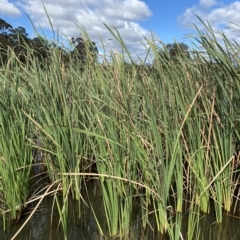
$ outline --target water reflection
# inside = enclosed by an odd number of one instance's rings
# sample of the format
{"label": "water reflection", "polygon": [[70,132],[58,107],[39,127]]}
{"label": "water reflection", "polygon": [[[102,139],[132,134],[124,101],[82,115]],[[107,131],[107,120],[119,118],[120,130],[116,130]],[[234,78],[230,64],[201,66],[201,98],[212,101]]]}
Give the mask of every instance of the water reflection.
{"label": "water reflection", "polygon": [[37,212],[32,217],[29,222],[29,227],[31,230],[31,234],[33,239],[35,240],[39,240],[44,238],[45,233],[49,230],[46,224],[47,223],[50,216],[48,214],[48,210],[49,209],[45,208],[44,209]]}
{"label": "water reflection", "polygon": [[[68,239],[73,240],[88,240],[109,239],[106,237],[101,239],[94,214],[92,213],[91,206],[88,202],[88,195],[91,200],[96,215],[100,222],[103,231],[107,232],[107,225],[104,221],[104,214],[103,205],[101,199],[101,195],[99,191],[100,187],[95,184],[88,188],[92,190],[92,191],[83,195],[85,201],[87,202],[88,206],[87,206],[81,201],[69,201],[68,233]],[[17,239],[20,240],[63,240],[64,238],[63,232],[59,224],[59,217],[56,205],[54,204],[53,197],[44,199],[39,210],[34,213],[32,217],[23,229]],[[213,240],[221,240],[240,239],[240,216],[233,217],[228,215],[224,215],[223,222],[222,224],[216,224],[215,216],[213,212],[205,216],[202,216],[199,222],[200,232],[201,230],[200,240],[210,239]],[[166,236],[160,236],[157,231],[153,216],[149,220],[150,227],[148,227],[144,230],[141,224],[141,216],[138,204],[133,211],[134,218],[129,239],[145,239],[149,240],[153,239],[164,240],[170,239]],[[5,232],[0,227],[0,240],[7,240],[11,239],[27,218],[28,214],[20,220],[20,221],[17,225],[9,226]],[[183,214],[182,231],[183,239],[187,239],[187,232],[188,216]],[[3,226],[2,219],[0,221],[0,225]]]}

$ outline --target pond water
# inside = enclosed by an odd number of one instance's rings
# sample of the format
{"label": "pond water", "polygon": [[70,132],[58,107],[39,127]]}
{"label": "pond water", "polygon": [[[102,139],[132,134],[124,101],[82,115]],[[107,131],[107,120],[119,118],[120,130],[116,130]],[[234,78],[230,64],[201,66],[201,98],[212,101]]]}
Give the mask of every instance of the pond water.
{"label": "pond water", "polygon": [[[39,210],[34,213],[32,217],[20,233],[16,239],[19,240],[63,240],[64,238],[63,230],[59,224],[59,217],[56,205],[52,196],[44,199]],[[85,204],[78,201],[69,200],[68,232],[68,240],[89,240],[108,239],[108,237],[101,237],[95,219],[94,215],[89,207]],[[223,219],[223,223],[219,225],[216,222],[214,212],[201,217],[199,224],[201,234],[200,239],[204,240],[208,239],[215,240],[227,240],[240,239],[240,214],[233,216],[225,214]],[[152,227],[148,227],[144,230],[140,223],[140,212],[137,206],[133,213],[134,218],[131,230],[131,239],[144,239],[149,240],[153,239],[168,240],[169,236],[161,236],[157,233],[157,229],[154,225],[154,220],[150,218],[149,220]],[[107,230],[107,224],[104,220],[104,211],[101,196],[98,190],[100,185],[91,183],[93,186],[88,186],[91,191],[89,196],[96,214],[101,222],[101,226]],[[0,240],[10,240],[26,220],[29,215],[27,214],[20,219],[20,220],[17,224],[9,226],[5,232],[2,228],[3,224],[2,219],[0,219]],[[188,219],[188,215],[183,213],[182,230],[182,235],[184,240],[186,239]],[[83,195],[84,199],[88,198]]]}

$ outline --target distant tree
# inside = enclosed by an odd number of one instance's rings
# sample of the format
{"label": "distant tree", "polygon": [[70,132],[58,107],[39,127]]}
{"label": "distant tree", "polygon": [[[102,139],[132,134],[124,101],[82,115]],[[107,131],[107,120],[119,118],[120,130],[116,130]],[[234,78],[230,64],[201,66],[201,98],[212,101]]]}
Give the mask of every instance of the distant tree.
{"label": "distant tree", "polygon": [[11,43],[9,36],[10,31],[11,33],[12,27],[12,26],[2,19],[0,19],[0,65],[5,64],[7,60],[7,49],[11,44]]}
{"label": "distant tree", "polygon": [[50,49],[49,42],[44,38],[40,37],[36,37],[32,39],[29,44],[33,51],[33,54],[40,60],[41,60],[45,59],[49,57]]}
{"label": "distant tree", "polygon": [[11,32],[12,28],[12,26],[2,19],[0,19],[0,47],[6,48],[10,43],[9,38],[9,33]]}
{"label": "distant tree", "polygon": [[166,47],[169,53],[170,59],[173,61],[178,61],[179,56],[181,58],[188,58],[188,59],[190,58],[190,54],[188,50],[188,46],[184,43],[174,43],[172,44],[167,44]]}
{"label": "distant tree", "polygon": [[47,45],[47,41],[43,39],[37,38],[39,37],[32,39],[28,38],[28,34],[25,29],[24,27],[20,26],[16,28],[13,28],[12,26],[2,19],[0,19],[0,60],[1,64],[3,64],[7,62],[7,51],[9,48],[14,51],[14,52],[21,62],[25,62],[28,49],[28,47],[32,48],[34,50],[33,53],[40,58],[41,57],[45,58],[47,55],[48,50]]}
{"label": "distant tree", "polygon": [[10,29],[9,37],[10,37],[15,44],[21,44],[21,40],[22,41],[28,42],[29,38],[28,40],[28,35],[24,27],[18,26],[20,27]]}
{"label": "distant tree", "polygon": [[97,57],[98,50],[95,42],[91,42],[88,40],[84,40],[84,39],[80,37],[76,38],[72,37],[71,40],[71,41],[74,46],[74,50],[73,48],[72,54],[75,58],[79,60],[83,63],[85,63],[87,59],[88,58],[93,59],[91,60],[96,61]]}
{"label": "distant tree", "polygon": [[54,47],[54,51],[56,51],[58,55],[59,62],[60,62],[62,66],[67,66],[69,62],[69,51],[63,47],[57,45]]}
{"label": "distant tree", "polygon": [[11,29],[9,34],[8,35],[10,42],[10,46],[13,50],[15,54],[19,59],[21,62],[25,62],[27,53],[27,48],[25,47],[29,44],[30,40],[28,37],[28,35],[24,27],[19,26],[19,27]]}
{"label": "distant tree", "polygon": [[158,59],[154,59],[154,66],[157,62],[158,61],[163,67],[167,65],[166,64],[167,62],[172,63],[176,63],[181,59],[185,58],[190,59],[190,55],[187,44],[182,43],[175,43],[171,44],[163,45],[163,47],[158,50]]}
{"label": "distant tree", "polygon": [[[169,53],[166,48],[167,47],[160,49],[158,51],[158,60],[160,63],[161,64],[165,64],[165,63],[170,61],[170,57]],[[155,65],[157,61],[155,58],[153,64]]]}
{"label": "distant tree", "polygon": [[12,28],[12,26],[5,21],[6,20],[0,19],[0,35],[7,35]]}
{"label": "distant tree", "polygon": [[57,50],[59,55],[59,60],[63,63],[68,63],[70,58],[78,60],[83,63],[86,63],[86,60],[94,62],[97,60],[97,56],[98,50],[95,43],[84,39],[80,37],[76,38],[72,38],[71,41],[74,47],[72,51],[70,49],[66,49],[48,41],[48,40],[43,38],[39,36],[32,39],[29,38],[25,28],[21,26],[14,28],[8,23],[4,20],[0,18],[0,65],[5,64],[8,60],[7,52],[10,48],[13,51],[21,62],[26,62],[27,58],[27,54],[29,54],[29,49],[32,49],[31,53],[41,61],[47,60],[53,52],[52,50]]}

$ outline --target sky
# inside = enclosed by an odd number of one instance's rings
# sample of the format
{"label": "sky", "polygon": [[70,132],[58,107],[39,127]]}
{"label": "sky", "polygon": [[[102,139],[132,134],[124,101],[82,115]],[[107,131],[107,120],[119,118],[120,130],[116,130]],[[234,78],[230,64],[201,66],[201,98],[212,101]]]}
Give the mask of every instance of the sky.
{"label": "sky", "polygon": [[[35,35],[31,20],[37,29],[44,32],[48,38],[53,38],[53,34],[51,30],[51,25],[48,19],[49,15],[53,27],[59,36],[63,36],[68,38],[81,36],[81,26],[85,29],[93,42],[94,40],[102,53],[102,43],[108,49],[118,52],[120,51],[119,45],[105,25],[109,26],[113,31],[113,26],[118,30],[127,47],[131,54],[142,57],[146,54],[146,43],[145,39],[150,39],[154,38],[157,43],[172,43],[176,41],[188,44],[193,40],[186,36],[197,34],[193,24],[204,30],[203,26],[196,16],[197,15],[203,20],[209,22],[216,32],[222,31],[226,34],[228,38],[240,42],[240,25],[240,1],[222,0],[163,0],[42,0],[0,0],[0,17],[14,27],[23,26],[32,39]],[[44,4],[46,11],[44,9],[43,4]]]}

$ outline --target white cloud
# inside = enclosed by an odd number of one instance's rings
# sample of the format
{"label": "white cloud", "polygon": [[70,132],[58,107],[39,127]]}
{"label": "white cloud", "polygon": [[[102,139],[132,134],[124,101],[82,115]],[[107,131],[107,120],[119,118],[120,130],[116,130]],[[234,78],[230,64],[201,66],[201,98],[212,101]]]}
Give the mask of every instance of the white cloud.
{"label": "white cloud", "polygon": [[[219,40],[221,39],[219,32],[223,32],[229,39],[233,39],[238,42],[240,42],[240,35],[239,26],[232,23],[239,24],[240,20],[240,14],[239,16],[240,8],[240,1],[236,1],[228,5],[217,2],[213,0],[200,0],[198,5],[195,5],[191,7],[186,9],[184,13],[179,19],[182,25],[187,28],[193,27],[193,24],[197,25],[200,30],[204,28],[195,15],[199,16],[205,23],[209,23],[214,31],[217,33],[216,35]],[[211,4],[208,6],[207,4]]]}
{"label": "white cloud", "polygon": [[9,16],[19,16],[21,13],[19,9],[7,0],[0,0],[0,14],[6,15]]}
{"label": "white cloud", "polygon": [[[143,36],[150,36],[149,31],[140,26],[139,21],[146,19],[152,14],[145,2],[138,0],[59,0],[45,0],[44,4],[49,15],[52,23],[55,29],[58,28],[59,32],[68,37],[75,37],[79,36],[81,30],[76,25],[76,24],[85,28],[92,40],[96,41],[98,46],[100,43],[98,33],[104,41],[110,38],[113,39],[113,37],[103,24],[104,23],[110,26],[115,26],[121,35],[130,51],[141,51],[144,49],[140,43],[136,48],[136,41],[143,40]],[[44,28],[50,29],[50,25],[41,0],[19,0],[15,3],[22,8],[22,10],[28,14],[35,25]],[[118,44],[113,41],[108,41],[108,45],[113,48],[117,48]]]}
{"label": "white cloud", "polygon": [[217,4],[218,3],[214,0],[200,0],[199,5],[200,7],[205,8],[209,8]]}

